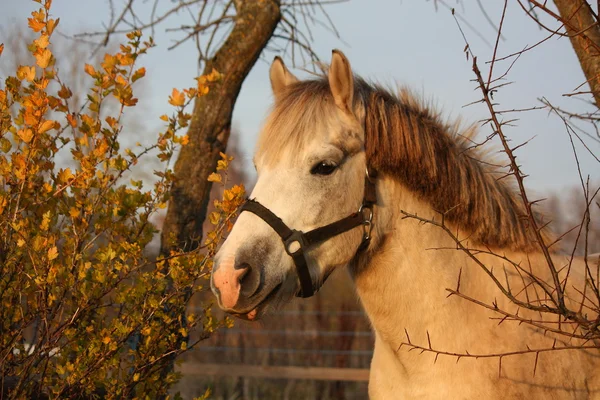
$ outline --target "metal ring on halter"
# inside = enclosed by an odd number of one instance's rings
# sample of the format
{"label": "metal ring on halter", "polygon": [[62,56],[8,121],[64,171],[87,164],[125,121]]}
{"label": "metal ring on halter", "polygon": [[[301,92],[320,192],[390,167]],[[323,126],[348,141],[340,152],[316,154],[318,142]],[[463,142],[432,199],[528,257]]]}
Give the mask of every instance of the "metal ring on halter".
{"label": "metal ring on halter", "polygon": [[[287,253],[291,256],[293,256],[298,253],[302,251],[306,248],[306,245],[303,232],[295,230],[293,232],[284,242],[284,246]],[[297,243],[297,248],[293,250],[292,246]]]}
{"label": "metal ring on halter", "polygon": [[[373,226],[372,222],[374,213],[373,212],[372,206],[363,204],[359,209],[359,213],[363,215],[364,219],[362,226],[363,226],[363,241],[367,241],[370,240]],[[368,212],[365,216],[365,211],[366,209]]]}
{"label": "metal ring on halter", "polygon": [[373,175],[372,177],[369,171],[369,167],[367,165],[366,170],[366,177],[369,181],[370,182],[374,184],[377,177],[377,175],[376,171],[373,170]]}

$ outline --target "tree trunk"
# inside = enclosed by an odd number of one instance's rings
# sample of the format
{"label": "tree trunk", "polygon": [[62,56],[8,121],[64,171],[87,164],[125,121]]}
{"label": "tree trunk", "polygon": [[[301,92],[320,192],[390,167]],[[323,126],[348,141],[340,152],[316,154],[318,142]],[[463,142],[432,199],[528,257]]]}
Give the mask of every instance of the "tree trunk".
{"label": "tree trunk", "polygon": [[168,209],[161,236],[161,254],[167,254],[171,248],[177,247],[191,250],[197,247],[202,235],[202,224],[205,218],[210,191],[212,184],[207,181],[208,175],[214,171],[219,157],[219,152],[225,152],[230,131],[233,108],[243,82],[271,37],[281,17],[279,0],[257,0],[249,1],[235,0],[236,15],[235,26],[225,42],[212,58],[207,61],[203,73],[208,74],[214,69],[223,75],[223,79],[212,86],[208,94],[196,99],[188,133],[190,143],[182,148],[174,168],[175,179],[173,185]]}
{"label": "tree trunk", "polygon": [[578,57],[585,76],[591,88],[596,106],[600,108],[600,27],[593,14],[591,7],[586,0],[553,0],[562,18],[565,22],[565,29],[570,38],[573,47]]}

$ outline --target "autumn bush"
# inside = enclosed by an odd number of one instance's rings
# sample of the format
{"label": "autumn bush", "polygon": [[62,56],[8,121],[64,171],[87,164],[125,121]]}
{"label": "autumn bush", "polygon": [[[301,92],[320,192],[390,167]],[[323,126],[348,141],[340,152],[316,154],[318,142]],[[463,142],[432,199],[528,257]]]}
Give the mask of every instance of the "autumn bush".
{"label": "autumn bush", "polygon": [[[146,248],[157,232],[153,217],[166,206],[173,177],[169,162],[177,148],[187,143],[187,136],[180,134],[192,117],[185,109],[196,97],[208,93],[211,83],[221,78],[217,72],[198,78],[197,86],[183,90],[174,90],[168,101],[174,108],[171,114],[160,117],[165,127],[151,147],[122,148],[123,117],[129,108],[135,107],[134,82],[145,77],[145,69],[138,65],[139,58],[154,45],[151,39],[144,41],[139,32],[131,32],[117,54],[107,54],[100,66],[83,65],[92,87],[84,107],[75,110],[70,103],[71,91],[55,66],[58,55],[52,52],[52,36],[58,23],[50,14],[51,0],[39,1],[40,7],[28,20],[29,28],[36,33],[36,40],[26,44],[31,56],[31,65],[22,65],[0,85],[0,385],[3,398],[84,398],[95,396],[106,398],[158,397],[165,395],[178,377],[171,367],[173,360],[226,321],[213,318],[207,305],[196,315],[185,313],[187,302],[193,293],[206,289],[214,251],[243,197],[243,187],[228,189],[211,217],[216,227],[205,244],[192,252],[173,251],[169,254],[150,256]],[[129,178],[132,166],[157,156],[162,164],[152,185]],[[225,177],[229,158],[223,154],[219,175]],[[114,108],[104,105],[117,100],[116,113]],[[195,331],[195,343],[187,339]],[[226,181],[213,175],[213,181]],[[0,44],[0,61],[4,46]]]}

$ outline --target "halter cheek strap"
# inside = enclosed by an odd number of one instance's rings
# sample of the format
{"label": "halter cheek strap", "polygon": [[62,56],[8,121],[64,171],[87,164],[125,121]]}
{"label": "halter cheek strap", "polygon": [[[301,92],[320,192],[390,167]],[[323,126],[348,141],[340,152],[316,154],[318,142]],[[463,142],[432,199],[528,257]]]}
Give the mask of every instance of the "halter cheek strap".
{"label": "halter cheek strap", "polygon": [[375,172],[367,170],[365,180],[365,190],[362,204],[357,212],[327,225],[306,232],[290,229],[280,218],[267,208],[253,199],[248,199],[241,208],[240,212],[247,211],[256,215],[268,224],[280,237],[288,254],[292,257],[300,283],[301,289],[299,296],[304,298],[314,296],[315,290],[306,259],[306,251],[313,246],[359,226],[363,226],[363,240],[357,251],[358,252],[366,248],[370,241],[371,237],[373,214],[373,207],[376,203]]}

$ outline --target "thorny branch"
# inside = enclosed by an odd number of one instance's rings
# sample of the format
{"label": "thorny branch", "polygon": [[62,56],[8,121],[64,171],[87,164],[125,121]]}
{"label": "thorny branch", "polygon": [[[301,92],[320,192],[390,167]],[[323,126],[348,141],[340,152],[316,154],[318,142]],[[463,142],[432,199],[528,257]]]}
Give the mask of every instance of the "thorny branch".
{"label": "thorny branch", "polygon": [[[593,207],[600,204],[598,198],[600,188],[592,189],[589,176],[585,180],[575,144],[583,146],[588,154],[600,164],[600,159],[585,140],[600,141],[600,113],[597,108],[588,112],[574,112],[555,106],[545,97],[540,98],[541,106],[501,110],[492,97],[501,88],[511,83],[506,82],[509,72],[522,55],[537,48],[552,38],[583,37],[594,51],[600,50],[600,43],[592,38],[592,28],[598,30],[599,18],[587,2],[582,2],[594,16],[594,24],[583,29],[575,29],[570,20],[552,11],[545,2],[526,0],[532,7],[526,7],[523,0],[518,0],[520,6],[531,19],[550,34],[541,40],[507,56],[499,56],[499,44],[505,24],[507,0],[504,4],[497,28],[486,13],[487,22],[496,28],[496,37],[490,61],[485,63],[489,68],[484,75],[461,26],[462,21],[452,9],[453,15],[466,44],[464,51],[471,60],[476,86],[481,95],[480,99],[470,104],[484,104],[489,116],[481,124],[489,124],[491,131],[480,144],[476,142],[461,154],[468,158],[468,150],[485,144],[497,137],[508,159],[507,171],[496,179],[514,178],[524,209],[524,215],[534,240],[543,256],[550,281],[537,274],[532,267],[515,262],[505,255],[488,248],[473,247],[469,242],[470,237],[460,238],[457,227],[446,225],[445,212],[440,212],[441,220],[425,218],[401,209],[403,217],[441,228],[453,241],[456,247],[435,247],[431,251],[462,251],[479,268],[485,272],[506,299],[517,307],[516,312],[510,312],[495,299],[489,303],[461,291],[462,268],[455,288],[446,288],[449,297],[455,296],[498,314],[498,324],[514,321],[566,339],[559,347],[556,340],[551,347],[518,349],[514,351],[484,354],[450,352],[433,346],[428,331],[426,345],[413,344],[406,330],[406,338],[396,351],[404,347],[424,353],[434,353],[436,362],[440,355],[455,357],[457,362],[462,358],[498,358],[500,371],[503,357],[530,354],[535,354],[533,370],[535,375],[540,354],[553,351],[592,349],[600,349],[600,254],[592,255],[590,237]],[[570,141],[580,180],[583,205],[583,212],[578,224],[552,240],[543,233],[550,222],[544,224],[536,218],[534,207],[540,200],[530,200],[523,180],[528,176],[523,173],[515,155],[516,150],[530,141],[512,147],[504,129],[517,119],[504,120],[505,115],[542,109],[559,117]],[[557,265],[552,253],[554,246],[567,235],[575,235],[574,245],[564,265]],[[575,255],[583,249],[583,281],[578,288],[569,279],[574,268]],[[559,21],[560,25],[555,29],[542,24],[537,10]],[[481,256],[492,257],[501,262],[502,270],[498,273]],[[599,95],[593,90],[584,89],[564,96]],[[497,63],[511,59],[509,66],[499,74]],[[573,123],[574,121],[592,125],[593,133]],[[520,310],[530,310],[540,316],[534,317]],[[583,83],[591,86],[592,77]]]}
{"label": "thorny branch", "polygon": [[472,358],[476,359],[491,358],[497,358],[499,362],[498,369],[499,376],[501,375],[502,363],[502,358],[506,357],[529,354],[535,354],[533,373],[535,377],[540,353],[555,351],[578,350],[597,349],[597,346],[589,345],[574,346],[570,345],[556,346],[556,339],[551,347],[543,348],[531,348],[527,347],[527,349],[509,352],[493,353],[480,354],[470,353],[467,351],[463,353],[443,351],[432,346],[431,337],[427,331],[428,346],[423,346],[412,343],[409,334],[405,331],[406,337],[406,341],[401,343],[396,352],[400,351],[403,347],[407,347],[411,351],[418,351],[422,354],[427,353],[435,354],[434,363],[436,363],[440,355],[456,358],[457,363],[463,358]]}

